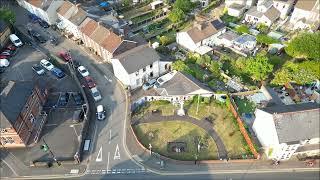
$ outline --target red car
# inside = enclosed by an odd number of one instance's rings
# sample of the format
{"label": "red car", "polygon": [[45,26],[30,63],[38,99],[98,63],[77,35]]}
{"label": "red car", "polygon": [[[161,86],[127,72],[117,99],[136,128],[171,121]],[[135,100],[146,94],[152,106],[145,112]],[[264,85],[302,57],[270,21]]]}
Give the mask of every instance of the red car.
{"label": "red car", "polygon": [[4,55],[0,55],[0,59],[9,59],[10,57],[11,56]]}
{"label": "red car", "polygon": [[96,84],[92,77],[88,76],[87,76],[84,78],[87,86],[88,87],[91,89],[91,88],[96,87]]}
{"label": "red car", "polygon": [[8,45],[5,49],[12,51],[15,51],[17,49],[14,45],[10,44],[11,45]]}
{"label": "red car", "polygon": [[71,56],[69,52],[63,52],[65,51],[61,52],[60,51],[59,55],[64,61],[68,62],[72,60]]}

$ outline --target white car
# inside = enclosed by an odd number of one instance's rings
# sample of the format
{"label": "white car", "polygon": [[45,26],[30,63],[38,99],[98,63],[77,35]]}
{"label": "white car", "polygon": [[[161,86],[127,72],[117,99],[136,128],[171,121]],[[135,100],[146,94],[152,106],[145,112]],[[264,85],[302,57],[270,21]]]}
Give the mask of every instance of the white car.
{"label": "white car", "polygon": [[8,60],[6,59],[0,59],[0,67],[8,67],[10,64]]}
{"label": "white car", "polygon": [[89,76],[89,73],[87,69],[83,66],[79,66],[78,69],[79,73],[84,77]]}
{"label": "white car", "polygon": [[11,34],[9,37],[9,38],[13,44],[17,47],[19,47],[23,45],[23,44],[19,38],[14,34]]}
{"label": "white car", "polygon": [[55,67],[54,65],[47,60],[43,59],[40,61],[40,65],[44,67],[46,69],[50,71]]}
{"label": "white car", "polygon": [[98,87],[93,87],[95,88],[91,88],[90,90],[93,97],[96,102],[101,100],[102,98],[102,97],[98,89],[96,88]]}
{"label": "white car", "polygon": [[97,113],[96,111],[97,119],[97,120],[101,121],[105,119],[106,117],[106,111],[104,109],[103,105],[98,105],[96,109]]}
{"label": "white car", "polygon": [[155,83],[153,87],[156,88],[158,88],[165,83],[171,79],[177,72],[178,71],[174,71],[170,72],[158,78],[156,83]]}

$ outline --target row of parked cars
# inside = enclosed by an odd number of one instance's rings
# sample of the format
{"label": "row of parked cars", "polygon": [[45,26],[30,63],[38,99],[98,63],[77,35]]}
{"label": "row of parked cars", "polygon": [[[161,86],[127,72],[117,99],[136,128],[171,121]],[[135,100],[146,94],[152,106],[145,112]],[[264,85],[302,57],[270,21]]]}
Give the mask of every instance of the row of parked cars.
{"label": "row of parked cars", "polygon": [[38,64],[34,64],[32,67],[33,71],[37,74],[39,75],[43,75],[45,74],[45,70],[48,70],[50,72],[59,79],[63,78],[64,76],[65,78],[65,73],[60,69],[54,66],[52,63],[45,59],[41,59],[43,60],[40,60],[40,65]]}
{"label": "row of parked cars", "polygon": [[10,65],[10,61],[9,61],[11,57],[12,57],[16,54],[17,50],[17,48],[23,45],[23,44],[19,38],[14,34],[10,34],[12,35],[9,35],[9,38],[12,43],[1,50],[0,57],[0,73],[2,73],[6,70],[4,69]]}
{"label": "row of parked cars", "polygon": [[83,98],[80,92],[64,92],[66,93],[62,93],[59,98],[58,102],[58,106],[66,106],[68,104],[70,97],[70,95],[73,99],[76,105],[82,105],[83,103]]}

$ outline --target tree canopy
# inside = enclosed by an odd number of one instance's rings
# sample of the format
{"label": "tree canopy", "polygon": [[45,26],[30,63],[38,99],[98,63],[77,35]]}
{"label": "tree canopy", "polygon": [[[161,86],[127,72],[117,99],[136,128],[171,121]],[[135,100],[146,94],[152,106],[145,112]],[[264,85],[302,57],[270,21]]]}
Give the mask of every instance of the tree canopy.
{"label": "tree canopy", "polygon": [[247,33],[248,35],[249,31],[249,28],[245,25],[241,25],[237,27],[236,30],[238,33],[242,34]]}
{"label": "tree canopy", "polygon": [[173,9],[169,14],[168,17],[171,22],[176,23],[182,21],[185,17],[185,13],[181,10],[182,9],[177,8]]}
{"label": "tree canopy", "polygon": [[1,7],[0,10],[0,19],[1,19],[8,23],[13,24],[15,22],[16,18],[15,13],[8,8],[4,7]]}
{"label": "tree canopy", "polygon": [[176,60],[178,61],[173,62],[172,67],[173,69],[179,71],[186,72],[190,69],[189,68],[185,63],[185,62],[181,60]]}
{"label": "tree canopy", "polygon": [[261,43],[262,44],[269,45],[267,44],[279,43],[279,40],[273,38],[268,36],[265,34],[258,34],[256,37],[257,42]]}
{"label": "tree canopy", "polygon": [[289,42],[287,47],[285,49],[286,53],[291,56],[297,58],[304,58],[311,59],[320,60],[320,48],[319,44],[320,40],[320,32],[318,31],[315,33],[305,33],[307,32],[301,33],[295,37]]}
{"label": "tree canopy", "polygon": [[179,9],[183,11],[185,13],[186,13],[190,12],[193,7],[193,3],[189,0],[176,0],[173,6],[173,9]]}
{"label": "tree canopy", "polygon": [[262,33],[267,33],[268,29],[268,26],[263,23],[259,23],[257,26],[257,29]]}
{"label": "tree canopy", "polygon": [[294,82],[298,84],[306,84],[315,81],[316,79],[320,79],[320,66],[319,61],[315,60],[306,60],[302,62],[294,62],[290,61],[285,64],[282,68],[275,73],[275,76],[271,83],[278,85],[282,85],[289,82]]}

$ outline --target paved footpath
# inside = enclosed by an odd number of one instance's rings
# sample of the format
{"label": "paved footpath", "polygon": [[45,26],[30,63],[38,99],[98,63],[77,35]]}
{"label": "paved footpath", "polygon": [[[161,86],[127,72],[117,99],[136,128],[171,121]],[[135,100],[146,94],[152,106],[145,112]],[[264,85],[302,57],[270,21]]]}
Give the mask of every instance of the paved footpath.
{"label": "paved footpath", "polygon": [[160,122],[167,121],[175,121],[175,120],[188,122],[200,127],[206,131],[212,138],[215,142],[218,150],[218,155],[220,159],[226,159],[227,157],[227,151],[224,144],[219,136],[216,131],[212,128],[212,124],[210,122],[203,120],[198,120],[189,116],[180,116],[176,115],[168,116],[162,116],[158,113],[149,113],[147,114],[146,114],[140,119],[133,120],[133,124],[146,123]]}

